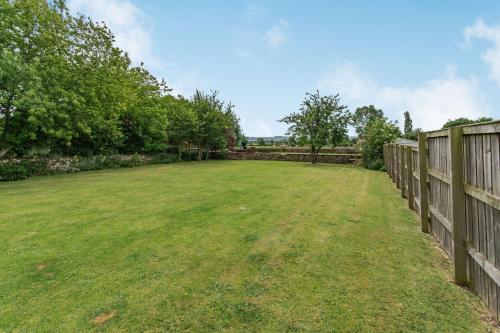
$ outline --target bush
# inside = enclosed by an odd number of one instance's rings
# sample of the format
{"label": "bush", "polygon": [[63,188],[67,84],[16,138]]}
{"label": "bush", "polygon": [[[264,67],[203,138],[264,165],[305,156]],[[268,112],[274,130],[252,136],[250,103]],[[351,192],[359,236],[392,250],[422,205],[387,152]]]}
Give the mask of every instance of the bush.
{"label": "bush", "polygon": [[97,156],[83,157],[79,156],[74,159],[72,163],[73,167],[80,171],[100,170],[104,169],[115,168],[121,167],[122,163],[121,159],[120,159],[119,155],[95,155]]}
{"label": "bush", "polygon": [[137,154],[133,154],[131,158],[127,159],[122,159],[120,162],[120,167],[134,167],[142,165],[142,161],[141,157]]}
{"label": "bush", "polygon": [[160,153],[153,155],[153,157],[149,163],[150,164],[166,164],[173,163],[177,162],[178,158],[176,154],[169,153],[163,152],[165,153]]}
{"label": "bush", "polygon": [[[181,157],[182,161],[193,161],[197,160],[198,156],[198,152],[195,150],[183,150],[181,154],[182,154]],[[205,153],[202,154],[202,159],[206,157]]]}
{"label": "bush", "polygon": [[[0,181],[4,181],[21,180],[36,175],[45,175],[107,169],[126,167],[134,167],[146,164],[165,164],[178,162],[178,156],[176,148],[171,148],[164,152],[153,155],[149,158],[146,156],[144,160],[141,155],[135,154],[131,156],[121,155],[104,155],[86,156],[64,157],[54,157],[33,158],[18,160],[7,160],[0,164]],[[183,150],[181,154],[182,161],[193,161],[197,160],[198,154],[196,150]],[[212,159],[226,159],[226,152],[211,152],[209,156]],[[206,153],[204,152],[202,158],[206,159]]]}
{"label": "bush", "polygon": [[366,168],[374,170],[384,170],[383,148],[384,144],[394,142],[401,134],[400,129],[394,124],[382,118],[371,121],[366,130],[365,137],[362,144],[363,164]]}
{"label": "bush", "polygon": [[227,152],[221,151],[219,152],[211,152],[210,155],[210,159],[219,160],[223,160],[227,158]]}
{"label": "bush", "polygon": [[3,163],[1,164],[0,165],[0,181],[11,181],[20,180],[28,178],[31,175],[22,163]]}

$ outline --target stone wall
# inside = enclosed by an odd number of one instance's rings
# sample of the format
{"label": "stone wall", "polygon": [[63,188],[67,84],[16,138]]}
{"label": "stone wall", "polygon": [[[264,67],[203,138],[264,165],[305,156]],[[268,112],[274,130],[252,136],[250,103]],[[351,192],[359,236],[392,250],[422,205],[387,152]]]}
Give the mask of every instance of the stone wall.
{"label": "stone wall", "polygon": [[[307,153],[273,153],[251,152],[229,152],[226,158],[230,160],[265,160],[290,161],[311,162],[311,156]],[[320,154],[318,157],[318,163],[346,164],[361,165],[362,161],[362,155],[358,154]]]}

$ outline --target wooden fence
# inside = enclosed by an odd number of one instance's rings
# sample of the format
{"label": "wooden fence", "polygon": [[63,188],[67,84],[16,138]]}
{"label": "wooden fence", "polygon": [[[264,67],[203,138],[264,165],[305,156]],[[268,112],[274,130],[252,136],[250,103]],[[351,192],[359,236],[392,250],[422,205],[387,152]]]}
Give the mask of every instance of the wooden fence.
{"label": "wooden fence", "polygon": [[384,160],[387,172],[408,202],[409,208],[415,211],[420,217],[422,231],[431,233],[453,260],[455,280],[457,284],[469,287],[480,296],[493,314],[499,319],[500,315],[500,120],[495,122],[459,127],[423,133],[420,133],[418,144],[388,144],[384,146]]}

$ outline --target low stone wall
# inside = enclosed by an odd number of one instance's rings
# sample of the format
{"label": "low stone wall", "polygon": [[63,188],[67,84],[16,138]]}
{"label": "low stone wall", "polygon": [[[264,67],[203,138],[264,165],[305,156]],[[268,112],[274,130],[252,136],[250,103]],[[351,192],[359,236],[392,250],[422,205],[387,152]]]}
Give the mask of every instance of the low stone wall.
{"label": "low stone wall", "polygon": [[[226,157],[228,160],[265,160],[290,161],[311,162],[311,155],[307,153],[273,153],[251,152],[229,152]],[[318,154],[318,163],[346,164],[357,165],[362,165],[362,155],[358,154]]]}

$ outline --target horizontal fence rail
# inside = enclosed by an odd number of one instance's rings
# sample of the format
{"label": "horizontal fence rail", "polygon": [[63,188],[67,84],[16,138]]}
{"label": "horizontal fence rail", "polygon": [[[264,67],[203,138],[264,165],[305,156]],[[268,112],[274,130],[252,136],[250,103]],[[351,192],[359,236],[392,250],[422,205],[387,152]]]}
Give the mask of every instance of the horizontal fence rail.
{"label": "horizontal fence rail", "polygon": [[384,162],[388,174],[404,198],[408,198],[408,206],[420,216],[422,232],[431,233],[452,260],[454,265],[454,276],[457,284],[466,286],[479,295],[498,321],[500,317],[500,121],[458,127],[419,134],[418,144],[385,144],[384,149]]}

